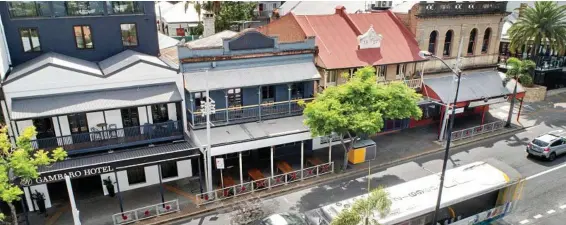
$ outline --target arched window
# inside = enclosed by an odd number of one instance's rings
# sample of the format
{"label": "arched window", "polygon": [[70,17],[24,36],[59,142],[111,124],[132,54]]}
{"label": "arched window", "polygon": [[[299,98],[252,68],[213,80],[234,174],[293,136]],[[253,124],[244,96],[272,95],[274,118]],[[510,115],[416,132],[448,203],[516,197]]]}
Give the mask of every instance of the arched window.
{"label": "arched window", "polygon": [[483,39],[481,53],[486,53],[488,52],[489,42],[490,42],[491,28],[487,28],[485,31]]}
{"label": "arched window", "polygon": [[428,52],[435,54],[437,40],[438,32],[436,31],[434,31],[430,33],[429,41]]}
{"label": "arched window", "polygon": [[454,31],[450,30],[446,32],[444,46],[443,56],[450,56],[451,54],[451,48],[453,32]]}
{"label": "arched window", "polygon": [[477,32],[477,29],[473,28],[470,33],[469,42],[467,50],[467,54],[469,55],[473,55],[474,54],[474,50]]}

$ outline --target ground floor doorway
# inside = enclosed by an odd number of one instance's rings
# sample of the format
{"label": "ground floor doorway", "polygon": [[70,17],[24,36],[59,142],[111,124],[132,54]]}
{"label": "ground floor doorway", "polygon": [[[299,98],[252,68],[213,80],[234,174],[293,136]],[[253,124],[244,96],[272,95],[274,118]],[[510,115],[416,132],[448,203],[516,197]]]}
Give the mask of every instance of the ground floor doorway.
{"label": "ground floor doorway", "polygon": [[[71,179],[71,183],[73,188],[74,198],[75,196],[76,201],[87,201],[93,198],[104,195],[102,186],[102,182],[100,176],[89,176],[79,178]],[[66,183],[64,180],[58,182],[47,184],[47,187],[52,204],[63,203],[68,203],[69,199]]]}

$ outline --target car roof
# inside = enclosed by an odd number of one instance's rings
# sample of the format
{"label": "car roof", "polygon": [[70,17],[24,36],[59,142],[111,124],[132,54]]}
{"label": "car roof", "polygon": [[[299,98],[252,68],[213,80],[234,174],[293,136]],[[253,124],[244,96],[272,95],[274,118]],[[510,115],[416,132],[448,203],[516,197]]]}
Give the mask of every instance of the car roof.
{"label": "car roof", "polygon": [[549,143],[559,138],[560,137],[552,134],[546,134],[541,136],[540,136],[535,139],[537,139],[541,141]]}

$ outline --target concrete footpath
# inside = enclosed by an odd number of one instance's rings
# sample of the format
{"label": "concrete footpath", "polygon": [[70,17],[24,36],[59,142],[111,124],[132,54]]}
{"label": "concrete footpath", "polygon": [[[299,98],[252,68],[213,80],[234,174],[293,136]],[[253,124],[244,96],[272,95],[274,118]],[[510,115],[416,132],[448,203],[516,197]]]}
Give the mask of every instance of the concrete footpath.
{"label": "concrete footpath", "polygon": [[[297,192],[316,185],[321,186],[332,181],[345,178],[362,176],[367,173],[368,169],[373,170],[378,170],[399,164],[407,162],[416,158],[444,151],[443,143],[439,143],[436,141],[438,137],[437,133],[438,129],[437,125],[425,127],[404,130],[399,132],[375,136],[371,138],[377,143],[377,158],[369,162],[356,165],[351,165],[347,170],[343,171],[336,170],[334,174],[319,177],[261,192],[255,193],[253,197],[265,199],[274,198],[292,192]],[[196,217],[203,214],[226,210],[234,204],[242,201],[242,198],[250,198],[245,196],[239,198],[231,199],[216,203],[209,204],[196,209],[182,209],[181,212],[139,222],[139,224],[169,224],[181,219],[189,217]],[[521,123],[517,122],[515,113],[513,126],[509,128],[504,128],[488,133],[452,142],[452,147],[457,147],[506,134],[519,131],[527,127],[535,125],[535,123],[522,116],[520,120]],[[481,120],[473,119],[457,119],[454,130],[463,129],[479,125]],[[342,162],[343,154],[343,149],[339,146],[334,146],[332,153],[332,157],[336,164],[335,168],[339,168]],[[491,115],[505,105],[498,105],[493,111],[486,115],[485,123],[494,122],[503,120]]]}

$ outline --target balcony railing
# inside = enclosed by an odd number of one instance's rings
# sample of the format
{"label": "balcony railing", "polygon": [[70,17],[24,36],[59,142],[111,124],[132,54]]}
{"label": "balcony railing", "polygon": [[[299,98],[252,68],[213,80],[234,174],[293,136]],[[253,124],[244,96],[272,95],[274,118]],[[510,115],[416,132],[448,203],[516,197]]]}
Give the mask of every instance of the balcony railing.
{"label": "balcony railing", "polygon": [[36,149],[40,149],[49,150],[61,147],[70,154],[82,153],[102,150],[106,150],[118,148],[151,143],[155,142],[179,139],[183,137],[183,126],[181,121],[170,121],[168,122],[116,129],[111,129],[100,131],[48,138],[43,138],[31,141],[32,146]]}
{"label": "balcony railing", "polygon": [[[303,108],[297,104],[300,99],[295,99],[290,101],[274,102],[267,102],[262,104],[228,108],[224,109],[216,109],[215,113],[210,115],[210,120],[215,126],[232,124],[250,122],[258,121],[266,119],[272,119],[298,115],[302,115]],[[195,129],[206,127],[206,117],[203,116],[203,112],[199,110],[193,113],[189,109],[189,115],[190,125]],[[312,98],[307,99],[302,99],[306,102],[310,102]]]}
{"label": "balcony railing", "polygon": [[[536,68],[534,68],[538,71],[559,70],[566,66],[566,56],[537,56],[534,60],[536,64]],[[502,68],[507,68],[506,62],[508,58],[513,57],[519,58],[519,59],[523,60],[530,59],[529,56],[525,55],[515,54],[516,55],[508,56],[505,55],[499,56],[499,67]]]}
{"label": "balcony railing", "polygon": [[411,79],[407,80],[378,80],[378,83],[381,83],[386,85],[391,83],[392,82],[403,82],[409,87],[415,89],[421,88],[421,79]]}

